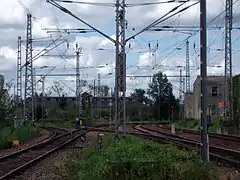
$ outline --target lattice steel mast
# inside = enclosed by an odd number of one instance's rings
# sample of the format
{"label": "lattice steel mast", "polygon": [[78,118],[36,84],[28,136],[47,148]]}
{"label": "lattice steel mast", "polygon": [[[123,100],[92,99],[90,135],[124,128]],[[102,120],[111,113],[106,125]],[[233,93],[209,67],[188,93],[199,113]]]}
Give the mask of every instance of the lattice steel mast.
{"label": "lattice steel mast", "polygon": [[99,115],[99,119],[101,119],[101,95],[102,97],[101,91],[102,93],[101,88],[101,76],[99,72],[98,74],[98,94],[99,100],[98,101]]}
{"label": "lattice steel mast", "polygon": [[126,106],[125,102],[126,84],[126,59],[125,46],[126,42],[125,37],[126,22],[125,17],[125,0],[117,0],[116,3],[116,40],[115,44],[116,48],[116,62],[115,91],[115,136],[118,136],[119,125],[120,127],[122,124],[123,136],[126,136],[125,126],[126,116]]}
{"label": "lattice steel mast", "polygon": [[25,94],[24,98],[25,102],[24,111],[25,117],[28,119],[32,119],[33,123],[34,121],[35,114],[34,111],[34,92],[33,75],[33,71],[32,52],[32,18],[31,14],[27,14],[27,29],[26,48],[26,62],[25,66],[26,70],[25,71]]}
{"label": "lattice steel mast", "polygon": [[22,72],[21,63],[22,65],[21,60],[21,45],[22,41],[20,35],[18,38],[18,43],[17,60],[17,108],[18,106],[17,113],[17,121],[20,122],[23,120],[23,111],[22,94]]}
{"label": "lattice steel mast", "polygon": [[186,91],[187,93],[190,92],[190,69],[189,54],[189,42],[187,39],[186,44]]}
{"label": "lattice steel mast", "polygon": [[231,40],[232,22],[232,0],[226,0],[226,8],[225,27],[225,78],[224,105],[224,109],[225,119],[231,119],[232,121],[232,44]]}
{"label": "lattice steel mast", "polygon": [[76,127],[82,126],[82,100],[81,89],[80,72],[80,52],[81,54],[82,49],[80,46],[79,48],[77,43],[76,45]]}
{"label": "lattice steel mast", "polygon": [[179,120],[183,119],[182,118],[182,112],[183,106],[182,108],[183,104],[183,80],[182,73],[182,69],[180,69],[180,77],[179,92]]}

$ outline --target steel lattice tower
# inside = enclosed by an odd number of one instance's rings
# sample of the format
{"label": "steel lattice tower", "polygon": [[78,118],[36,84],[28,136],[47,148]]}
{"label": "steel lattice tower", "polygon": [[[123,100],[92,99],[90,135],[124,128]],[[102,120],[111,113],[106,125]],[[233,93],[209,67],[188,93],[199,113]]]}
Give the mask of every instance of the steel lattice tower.
{"label": "steel lattice tower", "polygon": [[100,73],[98,73],[98,97],[102,96],[101,95],[101,84],[100,77]]}
{"label": "steel lattice tower", "polygon": [[37,85],[36,78],[35,74],[36,76],[36,70],[37,69],[33,68],[33,73],[32,71],[33,77],[33,101],[34,113],[35,111],[34,116],[34,120],[36,117],[36,106],[37,108],[36,103],[37,91],[36,90],[37,88],[36,87]]}
{"label": "steel lattice tower", "polygon": [[24,113],[27,119],[32,119],[33,123],[34,121],[35,114],[34,111],[34,89],[33,71],[32,52],[32,18],[31,14],[27,14],[27,29],[26,48],[26,62],[25,67],[26,65],[25,76],[25,97],[24,95],[25,100]]}
{"label": "steel lattice tower", "polygon": [[119,136],[118,135],[119,126],[122,125],[123,135],[124,136],[126,136],[125,128],[126,112],[125,96],[126,90],[126,59],[125,46],[126,42],[125,37],[126,22],[125,17],[125,0],[117,0],[116,3],[116,44],[115,42],[116,50],[116,69],[115,74],[116,72],[115,79],[115,130],[115,136]]}
{"label": "steel lattice tower", "polygon": [[186,91],[187,93],[190,92],[190,65],[189,62],[190,64],[189,59],[189,42],[187,39],[186,46]]}
{"label": "steel lattice tower", "polygon": [[20,35],[18,38],[18,43],[17,60],[17,103],[18,107],[17,114],[18,121],[22,121],[23,119],[23,112],[22,95],[22,72],[21,63],[22,65],[21,60],[21,45],[22,41]]}
{"label": "steel lattice tower", "polygon": [[82,126],[82,123],[80,123],[82,119],[82,100],[81,89],[80,72],[80,54],[82,50],[82,48],[78,48],[78,46],[76,43],[76,126],[78,127],[79,125]]}
{"label": "steel lattice tower", "polygon": [[183,80],[182,73],[182,69],[180,69],[180,77],[179,92],[179,108],[180,106],[179,113],[179,118],[181,121],[182,117],[182,112],[183,98],[183,89],[182,91],[183,87]]}
{"label": "steel lattice tower", "polygon": [[99,118],[101,118],[101,95],[102,97],[101,92],[101,76],[99,72],[98,74],[98,99],[99,97],[98,102],[99,114]]}
{"label": "steel lattice tower", "polygon": [[226,0],[226,8],[225,27],[225,82],[224,101],[224,110],[225,118],[228,119],[232,119],[232,44],[231,40],[232,22],[232,0]]}

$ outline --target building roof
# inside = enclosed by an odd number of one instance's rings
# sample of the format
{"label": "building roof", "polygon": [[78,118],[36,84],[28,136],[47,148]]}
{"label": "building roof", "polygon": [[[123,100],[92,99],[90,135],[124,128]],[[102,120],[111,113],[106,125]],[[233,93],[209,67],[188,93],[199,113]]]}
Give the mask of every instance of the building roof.
{"label": "building roof", "polygon": [[[220,79],[221,81],[223,77],[224,79],[224,76],[207,76],[207,80],[215,80]],[[200,79],[200,75],[197,75],[197,77],[194,82],[193,85],[194,87],[197,83],[198,81],[199,83]]]}

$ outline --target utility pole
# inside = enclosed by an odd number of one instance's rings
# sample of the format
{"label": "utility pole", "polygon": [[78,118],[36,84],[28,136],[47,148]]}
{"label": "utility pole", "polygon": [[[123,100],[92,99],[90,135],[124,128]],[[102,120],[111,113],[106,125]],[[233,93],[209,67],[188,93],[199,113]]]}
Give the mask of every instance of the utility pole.
{"label": "utility pole", "polygon": [[180,78],[179,93],[179,120],[182,120],[182,108],[183,104],[182,97],[183,94],[182,91],[183,93],[182,88],[182,84],[183,86],[182,82],[183,84],[182,73],[182,69],[180,69]]}
{"label": "utility pole", "polygon": [[21,51],[21,45],[22,41],[20,35],[18,38],[18,44],[17,61],[17,119],[18,123],[20,123],[21,124],[23,120],[23,115],[24,115],[23,111],[22,94],[22,74],[21,63],[22,65],[21,61],[22,57],[20,56],[22,56]]}
{"label": "utility pole", "polygon": [[82,99],[81,90],[80,73],[80,54],[82,50],[82,48],[77,46],[79,45],[77,43],[76,46],[76,128],[79,128],[79,126],[82,126],[82,119],[83,121],[82,112]]}
{"label": "utility pole", "polygon": [[93,89],[94,87],[93,97],[96,97],[96,79],[94,79],[94,84]]}
{"label": "utility pole", "polygon": [[112,86],[110,92],[110,96],[109,109],[110,107],[109,112],[109,125],[111,128],[112,118],[112,105],[113,107],[112,98]]}
{"label": "utility pole", "polygon": [[200,151],[202,160],[208,162],[209,160],[209,146],[208,141],[207,122],[207,103],[206,99],[207,91],[207,53],[206,44],[207,40],[206,25],[206,0],[201,0],[200,3],[200,45],[200,61],[201,61],[200,65],[201,87],[200,95],[201,99],[201,105],[200,103],[201,109],[201,127],[200,129],[201,141],[200,145],[201,147]]}
{"label": "utility pole", "polygon": [[99,72],[98,74],[98,101],[99,115],[99,119],[101,119],[101,100],[102,94],[101,91],[102,93],[101,88],[101,77]]}
{"label": "utility pole", "polygon": [[224,112],[225,120],[233,120],[232,115],[233,114],[232,111],[232,44],[231,40],[232,22],[232,0],[226,0],[226,8],[225,27],[225,78],[224,105]]}
{"label": "utility pole", "polygon": [[41,77],[42,85],[42,98],[41,96],[42,102],[42,120],[44,120],[44,117],[45,113],[43,112],[45,112],[44,108],[46,107],[44,106],[45,100],[45,76],[43,76]]}
{"label": "utility pole", "polygon": [[[28,119],[32,119],[33,125],[34,123],[35,114],[34,109],[35,109],[34,104],[34,93],[33,74],[33,70],[32,51],[32,18],[31,14],[27,14],[27,30],[26,49],[26,60],[25,67],[26,65],[25,76],[25,89],[24,102],[25,100],[24,107],[24,113],[26,118]],[[30,114],[31,111],[31,116]]]}
{"label": "utility pole", "polygon": [[36,101],[37,95],[36,88],[37,90],[36,86],[37,84],[36,79],[36,75],[35,77],[36,73],[36,70],[33,66],[32,71],[33,69],[32,75],[33,73],[33,100],[34,114],[34,119],[36,119],[36,106],[37,108]]}
{"label": "utility pole", "polygon": [[185,103],[187,103],[185,100],[185,92],[186,94],[185,87],[185,79],[183,76],[182,81],[182,93],[183,91],[182,104],[183,104],[182,107],[182,117],[184,121],[186,119],[185,114]]}
{"label": "utility pole", "polygon": [[125,13],[125,9],[126,5],[125,4],[125,0],[116,0],[116,40],[115,44],[116,48],[116,69],[115,74],[116,72],[115,79],[115,130],[115,136],[118,136],[118,133],[120,125],[122,125],[123,135],[125,138],[126,134],[125,128],[126,114],[126,101],[125,97],[126,89],[126,59],[125,46],[126,42],[125,35],[126,24]]}
{"label": "utility pole", "polygon": [[189,93],[190,91],[190,67],[189,52],[189,42],[187,39],[186,44],[186,92]]}

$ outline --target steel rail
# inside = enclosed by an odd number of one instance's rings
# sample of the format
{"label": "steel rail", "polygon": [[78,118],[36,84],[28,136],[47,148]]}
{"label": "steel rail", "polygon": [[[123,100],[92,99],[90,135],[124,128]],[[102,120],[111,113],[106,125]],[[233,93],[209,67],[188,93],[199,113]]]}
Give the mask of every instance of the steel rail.
{"label": "steel rail", "polygon": [[[216,138],[220,138],[226,140],[240,142],[240,138],[239,136],[229,135],[214,133],[208,132],[210,138],[211,137]],[[189,133],[198,135],[200,134],[199,131],[190,130],[186,129],[183,129],[177,128],[176,131],[179,132]],[[157,125],[158,129],[159,128],[170,130],[170,127],[163,126]]]}
{"label": "steel rail", "polygon": [[[138,132],[146,133],[150,133],[147,135],[154,138],[158,138],[162,140],[175,143],[177,146],[181,147],[188,148],[192,149],[196,147],[200,148],[200,143],[197,141],[188,139],[188,138],[181,137],[168,133],[162,132],[149,128],[141,126],[140,127],[133,127],[133,129],[140,131]],[[218,161],[220,160],[234,166],[235,167],[239,168],[240,166],[240,151],[233,150],[231,149],[214,146],[209,146],[210,158],[211,160],[215,160],[214,159]],[[154,135],[151,133],[156,133],[159,135]],[[161,135],[163,136],[158,136]]]}
{"label": "steel rail", "polygon": [[[31,149],[36,148],[39,146],[44,144],[47,143],[53,139],[57,138],[60,133],[56,132],[59,131],[64,131],[66,133],[69,131],[60,128],[52,127],[39,127],[42,128],[47,129],[52,131],[53,133],[53,135],[46,139],[42,141],[27,147],[23,149],[18,150],[4,155],[2,156],[0,156],[0,162],[3,161],[3,160],[13,156],[16,156],[27,151]],[[63,133],[62,135],[64,135]]]}
{"label": "steel rail", "polygon": [[[73,141],[84,134],[85,134],[85,132],[79,135],[74,136],[73,134],[77,132],[79,134],[78,130],[73,130],[75,131],[65,133],[57,136],[47,141],[38,143],[38,144],[32,146],[21,151],[17,152],[11,154],[0,158],[0,164],[8,166],[10,166],[8,170],[8,167],[7,170],[1,167],[0,172],[0,180],[5,179],[7,179],[14,176],[22,170],[23,170],[33,164],[46,157],[57,150],[64,147],[64,146]],[[7,162],[14,160],[18,162],[22,160],[24,162],[20,162],[19,165],[15,164],[10,164]],[[67,137],[67,139],[63,138]],[[23,158],[27,158],[27,160],[25,159]]]}

